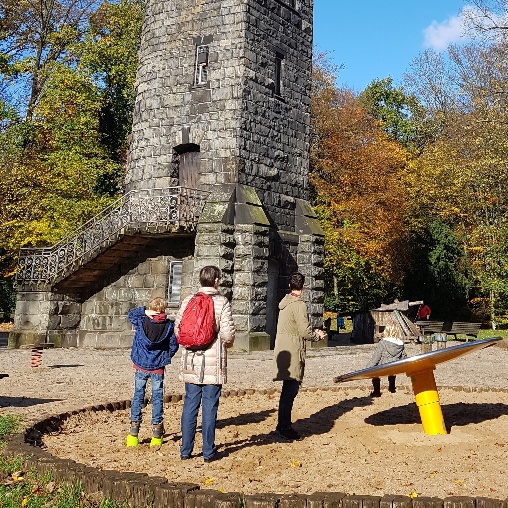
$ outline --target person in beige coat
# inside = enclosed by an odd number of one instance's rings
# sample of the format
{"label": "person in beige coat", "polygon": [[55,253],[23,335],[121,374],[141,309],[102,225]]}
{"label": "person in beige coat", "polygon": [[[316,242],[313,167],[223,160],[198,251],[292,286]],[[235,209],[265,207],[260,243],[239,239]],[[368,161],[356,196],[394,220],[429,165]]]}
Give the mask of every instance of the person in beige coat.
{"label": "person in beige coat", "polygon": [[[215,326],[217,335],[213,342],[204,350],[194,351],[183,348],[180,380],[185,381],[185,396],[181,420],[182,442],[180,450],[181,460],[190,459],[193,450],[199,409],[202,404],[202,434],[203,442],[202,449],[204,461],[211,462],[219,458],[215,441],[215,433],[217,414],[222,385],[227,381],[227,349],[233,345],[235,337],[235,327],[229,301],[217,291],[221,274],[219,267],[214,266],[204,266],[200,272],[200,291],[212,297],[214,305]],[[175,333],[177,337],[183,313],[192,295],[189,295],[182,303],[175,319]]]}
{"label": "person in beige coat", "polygon": [[299,434],[292,428],[291,416],[294,400],[299,391],[304,374],[306,349],[305,341],[317,341],[326,338],[326,333],[322,330],[316,329],[312,330],[308,321],[306,304],[301,298],[305,277],[300,273],[295,273],[290,276],[289,283],[290,293],[283,298],[279,304],[279,313],[274,352],[274,381],[282,381],[283,383],[279,402],[277,432],[281,438],[292,441],[300,438]]}

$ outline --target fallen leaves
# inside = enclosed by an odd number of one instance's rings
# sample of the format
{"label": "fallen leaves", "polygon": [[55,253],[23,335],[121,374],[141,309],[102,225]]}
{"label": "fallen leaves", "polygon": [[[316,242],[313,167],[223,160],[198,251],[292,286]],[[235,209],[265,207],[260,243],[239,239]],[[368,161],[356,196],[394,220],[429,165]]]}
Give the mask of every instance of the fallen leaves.
{"label": "fallen leaves", "polygon": [[11,474],[3,483],[4,485],[9,486],[23,481],[24,479],[24,475],[26,471],[22,470],[11,473]]}

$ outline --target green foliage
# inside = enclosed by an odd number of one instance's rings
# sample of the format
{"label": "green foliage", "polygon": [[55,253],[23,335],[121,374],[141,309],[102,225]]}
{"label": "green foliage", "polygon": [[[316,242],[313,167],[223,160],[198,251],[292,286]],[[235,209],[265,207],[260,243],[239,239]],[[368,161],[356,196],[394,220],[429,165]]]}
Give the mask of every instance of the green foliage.
{"label": "green foliage", "polygon": [[4,440],[8,435],[13,433],[19,430],[21,422],[21,416],[17,415],[0,415],[0,442]]}
{"label": "green foliage", "polygon": [[471,288],[465,261],[465,253],[460,240],[456,235],[451,227],[439,219],[432,219],[426,232],[422,235],[415,238],[412,256],[413,264],[406,278],[405,291],[410,300],[423,300],[432,308],[433,316],[449,319],[469,319],[468,298]]}
{"label": "green foliage", "polygon": [[[12,277],[7,277],[5,278],[0,278],[0,311],[3,315],[3,317],[0,317],[0,322],[4,321],[5,322],[9,321],[10,315],[14,312],[16,300],[16,293],[13,286],[13,281]],[[4,267],[7,263],[2,263],[0,254],[0,273],[4,264]]]}
{"label": "green foliage", "polygon": [[[127,139],[131,126],[134,101],[134,86],[142,21],[142,0],[122,0],[118,3],[103,3],[91,18],[90,29],[84,41],[79,47],[80,67],[87,69],[101,88],[102,105],[99,117],[99,129],[102,142],[109,152],[113,160],[120,161],[124,160],[127,147]],[[107,185],[106,178],[99,187]]]}
{"label": "green foliage", "polygon": [[[23,246],[45,247],[54,244],[107,206],[121,191],[134,96],[134,82],[141,25],[142,3],[137,0],[125,0],[99,4],[86,0],[63,0],[61,5],[70,7],[67,12],[52,10],[51,6],[17,4],[11,0],[4,0],[10,9],[4,22],[6,33],[0,44],[6,55],[1,69],[5,78],[15,82],[21,78],[28,87],[17,87],[16,103],[0,102],[0,166],[0,250],[4,264],[0,269],[9,276],[13,273],[19,248]],[[30,58],[35,49],[29,36],[31,26],[43,30],[36,20],[49,24],[40,42],[45,57],[34,63]],[[16,112],[17,103],[28,105],[26,121],[22,121],[23,108]],[[8,51],[16,41],[26,49],[22,52]]]}
{"label": "green foliage", "polygon": [[415,96],[406,94],[402,88],[394,88],[392,78],[388,77],[380,80],[375,80],[359,95],[359,102],[372,116],[381,121],[384,130],[391,139],[400,143],[410,151],[421,150],[428,137],[425,133],[425,112]]}

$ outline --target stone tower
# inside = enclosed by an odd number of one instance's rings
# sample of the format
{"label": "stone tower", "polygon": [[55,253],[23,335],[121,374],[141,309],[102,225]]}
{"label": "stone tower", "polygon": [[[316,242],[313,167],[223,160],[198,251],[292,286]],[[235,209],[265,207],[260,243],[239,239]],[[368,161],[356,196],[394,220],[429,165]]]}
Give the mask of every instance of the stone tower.
{"label": "stone tower", "polygon": [[[23,329],[35,310],[25,303],[31,299],[49,310],[48,319],[42,324],[41,335],[66,344],[85,346],[130,345],[131,335],[125,312],[153,296],[166,296],[175,311],[182,298],[196,289],[199,269],[206,264],[216,264],[223,270],[222,291],[231,298],[237,330],[236,347],[245,350],[268,349],[276,331],[277,304],[287,289],[287,276],[296,269],[306,276],[305,294],[313,326],[322,326],[324,235],[308,202],[312,36],[312,0],[146,0],[131,143],[125,184],[126,198],[122,206],[130,220],[106,246],[65,272],[37,287],[21,275],[13,339],[23,341]],[[161,207],[168,210],[169,222],[159,218]],[[158,216],[156,224],[151,222],[150,215]]]}

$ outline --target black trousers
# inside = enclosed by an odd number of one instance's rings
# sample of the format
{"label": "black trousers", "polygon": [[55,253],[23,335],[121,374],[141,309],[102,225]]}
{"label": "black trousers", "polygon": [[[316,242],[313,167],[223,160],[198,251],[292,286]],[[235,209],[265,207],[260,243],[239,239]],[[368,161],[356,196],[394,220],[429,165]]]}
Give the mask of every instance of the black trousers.
{"label": "black trousers", "polygon": [[[396,388],[395,389],[396,376],[388,376],[389,390],[391,392],[395,392]],[[375,394],[376,393],[380,393],[380,378],[372,378],[372,382]]]}
{"label": "black trousers", "polygon": [[298,394],[301,382],[294,380],[284,380],[283,383],[279,402],[278,413],[278,421],[277,430],[287,430],[291,429],[291,424],[292,422],[291,417],[294,400]]}

